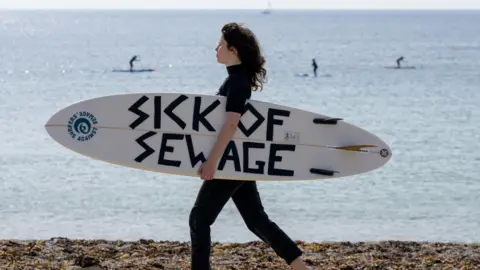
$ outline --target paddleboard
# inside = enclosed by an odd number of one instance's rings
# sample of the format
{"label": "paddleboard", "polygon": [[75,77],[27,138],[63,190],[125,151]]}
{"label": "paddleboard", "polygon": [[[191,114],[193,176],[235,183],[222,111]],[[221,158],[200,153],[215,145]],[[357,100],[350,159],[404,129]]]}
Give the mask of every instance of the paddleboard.
{"label": "paddleboard", "polygon": [[132,69],[134,70],[126,69],[115,69],[111,71],[114,72],[153,72],[156,70],[154,69]]}
{"label": "paddleboard", "polygon": [[400,66],[402,67],[394,66],[385,66],[386,69],[414,69],[417,67],[413,66]]}
{"label": "paddleboard", "polygon": [[[209,95],[176,93],[136,93],[102,96],[77,102],[57,111],[45,124],[46,131],[56,142],[78,153],[92,158],[127,167],[163,173],[197,177],[198,169],[208,156],[225,121],[225,97]],[[249,100],[236,132],[218,161],[215,177],[230,180],[257,180],[274,181],[327,179],[350,176],[371,171],[384,165],[390,160],[392,152],[389,146],[377,136],[357,126],[350,124],[339,118],[263,101]]]}
{"label": "paddleboard", "polygon": [[[314,75],[310,75],[307,73],[296,73],[295,76],[298,77],[315,77]],[[317,77],[333,77],[329,74],[318,74]]]}

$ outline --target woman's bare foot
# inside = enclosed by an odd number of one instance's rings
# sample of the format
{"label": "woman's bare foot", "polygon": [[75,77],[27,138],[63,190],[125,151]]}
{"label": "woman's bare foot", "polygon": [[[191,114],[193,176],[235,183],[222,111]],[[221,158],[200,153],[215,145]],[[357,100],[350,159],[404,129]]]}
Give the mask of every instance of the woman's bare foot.
{"label": "woman's bare foot", "polygon": [[290,265],[294,270],[316,270],[316,267],[312,266],[307,266],[300,257],[296,258]]}

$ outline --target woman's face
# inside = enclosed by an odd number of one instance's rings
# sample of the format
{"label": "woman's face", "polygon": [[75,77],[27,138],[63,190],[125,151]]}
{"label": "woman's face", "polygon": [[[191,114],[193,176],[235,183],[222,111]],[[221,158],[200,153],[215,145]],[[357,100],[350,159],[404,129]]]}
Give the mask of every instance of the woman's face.
{"label": "woman's face", "polygon": [[222,64],[226,64],[233,63],[236,59],[237,57],[235,53],[235,50],[230,50],[227,46],[227,44],[222,35],[216,48],[216,52],[217,62],[218,62]]}

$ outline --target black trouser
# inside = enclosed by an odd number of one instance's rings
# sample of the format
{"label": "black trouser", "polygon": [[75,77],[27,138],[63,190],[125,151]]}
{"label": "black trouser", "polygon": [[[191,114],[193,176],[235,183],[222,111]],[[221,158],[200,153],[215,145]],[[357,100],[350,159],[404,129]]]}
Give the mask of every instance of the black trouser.
{"label": "black trouser", "polygon": [[191,241],[191,270],[206,269],[210,269],[210,248],[211,242],[210,231],[210,227],[214,222],[221,210],[231,197],[245,222],[248,229],[272,248],[281,257],[289,264],[303,253],[297,246],[275,223],[270,220],[265,212],[257,189],[256,182],[252,181],[244,181],[211,179],[204,181],[201,187],[194,205],[191,211],[189,220]]}

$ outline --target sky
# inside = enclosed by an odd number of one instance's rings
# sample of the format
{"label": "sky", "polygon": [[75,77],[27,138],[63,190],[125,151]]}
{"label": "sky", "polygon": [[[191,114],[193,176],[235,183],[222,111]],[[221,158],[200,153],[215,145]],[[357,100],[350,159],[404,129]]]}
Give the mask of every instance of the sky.
{"label": "sky", "polygon": [[[5,9],[104,9],[263,9],[267,6],[268,0],[0,0],[0,8]],[[273,9],[480,9],[480,0],[270,0]]]}

